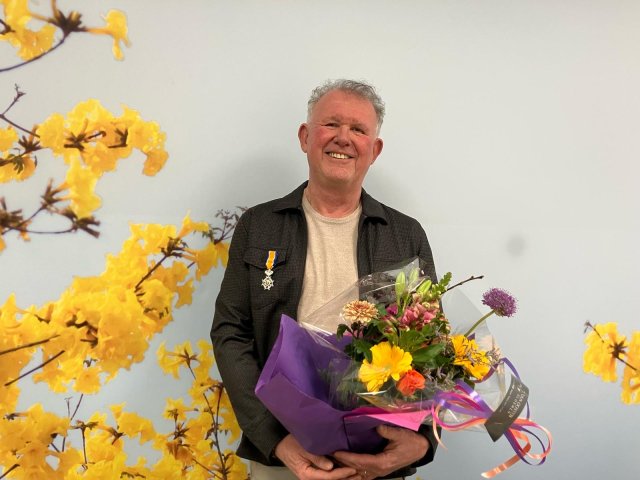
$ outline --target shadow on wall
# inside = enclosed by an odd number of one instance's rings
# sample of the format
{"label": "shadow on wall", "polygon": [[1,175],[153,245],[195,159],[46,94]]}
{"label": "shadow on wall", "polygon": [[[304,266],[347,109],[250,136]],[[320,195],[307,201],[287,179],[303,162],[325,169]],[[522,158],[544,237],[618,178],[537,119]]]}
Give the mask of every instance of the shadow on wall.
{"label": "shadow on wall", "polygon": [[514,234],[506,243],[506,250],[511,256],[515,257],[519,257],[523,255],[527,247],[524,237],[518,234]]}

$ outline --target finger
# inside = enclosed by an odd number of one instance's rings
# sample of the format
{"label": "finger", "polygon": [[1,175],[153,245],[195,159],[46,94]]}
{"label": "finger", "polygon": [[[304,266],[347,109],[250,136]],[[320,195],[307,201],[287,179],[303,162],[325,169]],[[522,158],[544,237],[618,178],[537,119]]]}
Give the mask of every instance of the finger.
{"label": "finger", "polygon": [[306,469],[305,474],[306,472],[305,478],[308,478],[310,480],[343,480],[347,479],[360,480],[359,476],[355,469],[347,467],[340,467],[342,468],[337,468],[330,471],[327,471],[311,468]]}
{"label": "finger", "polygon": [[363,454],[358,454],[350,452],[344,451],[337,451],[332,456],[342,464],[348,465],[355,468],[359,468],[364,464],[366,464],[371,460],[375,458],[373,455]]}

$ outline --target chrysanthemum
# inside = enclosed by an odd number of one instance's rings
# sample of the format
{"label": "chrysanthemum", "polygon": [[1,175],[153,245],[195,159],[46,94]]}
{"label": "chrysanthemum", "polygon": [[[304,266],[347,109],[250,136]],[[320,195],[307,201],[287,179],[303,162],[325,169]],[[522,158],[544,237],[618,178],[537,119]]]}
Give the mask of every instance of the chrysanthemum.
{"label": "chrysanthemum", "polygon": [[371,346],[372,359],[371,363],[365,360],[359,370],[358,379],[366,385],[367,391],[371,392],[378,391],[382,386],[390,377],[397,381],[400,377],[411,369],[412,358],[411,354],[396,346],[391,345],[389,342],[382,342],[372,347]]}
{"label": "chrysanthemum", "polygon": [[510,317],[516,313],[516,299],[506,291],[498,288],[493,288],[484,293],[483,298],[483,303],[491,308],[496,315]]}
{"label": "chrysanthemum", "polygon": [[367,323],[378,316],[378,311],[375,305],[367,301],[356,300],[348,303],[342,308],[342,315],[345,320],[349,322],[358,322]]}

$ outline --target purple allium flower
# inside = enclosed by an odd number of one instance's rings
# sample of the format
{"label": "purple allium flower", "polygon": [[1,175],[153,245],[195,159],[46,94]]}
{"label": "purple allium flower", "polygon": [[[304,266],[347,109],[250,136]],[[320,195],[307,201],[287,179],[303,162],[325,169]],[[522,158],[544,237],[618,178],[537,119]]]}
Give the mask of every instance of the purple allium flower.
{"label": "purple allium flower", "polygon": [[493,288],[484,293],[483,298],[483,303],[493,310],[496,315],[510,317],[516,312],[516,299],[503,289]]}

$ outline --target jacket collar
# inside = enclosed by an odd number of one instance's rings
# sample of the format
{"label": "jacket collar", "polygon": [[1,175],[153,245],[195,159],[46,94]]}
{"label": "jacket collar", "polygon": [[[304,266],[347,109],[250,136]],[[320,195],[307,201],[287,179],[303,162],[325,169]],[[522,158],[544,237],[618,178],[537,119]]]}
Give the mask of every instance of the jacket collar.
{"label": "jacket collar", "polygon": [[[273,208],[273,212],[280,212],[288,210],[297,210],[302,211],[302,203],[303,193],[309,181],[305,182],[288,195],[274,201]],[[369,218],[376,218],[381,220],[385,223],[389,223],[382,204],[369,195],[363,188],[361,195],[362,215]]]}

